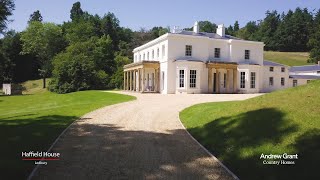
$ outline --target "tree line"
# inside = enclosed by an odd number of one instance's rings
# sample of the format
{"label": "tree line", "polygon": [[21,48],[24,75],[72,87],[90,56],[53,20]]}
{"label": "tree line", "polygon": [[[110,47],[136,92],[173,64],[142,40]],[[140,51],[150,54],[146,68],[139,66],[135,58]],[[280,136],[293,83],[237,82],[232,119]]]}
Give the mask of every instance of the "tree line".
{"label": "tree line", "polygon": [[[127,64],[132,62],[132,49],[169,32],[169,27],[154,27],[150,30],[142,29],[136,31],[120,26],[120,22],[114,14],[110,12],[102,16],[95,14],[93,15],[82,9],[80,2],[74,3],[70,11],[70,20],[61,24],[56,24],[48,22],[43,22],[43,18],[40,11],[36,11],[30,15],[27,28],[21,32],[16,32],[13,30],[5,31],[8,22],[8,18],[14,9],[14,4],[12,0],[5,0],[0,2],[0,33],[4,35],[0,42],[0,83],[7,82],[12,82],[17,83],[32,79],[42,78],[46,88],[46,78],[52,78],[47,88],[51,91],[59,93],[67,93],[82,90],[95,89],[122,88],[123,82],[123,65]],[[320,56],[320,33],[319,29],[320,25],[320,11],[314,14],[305,9],[297,8],[294,12],[290,10],[285,14],[279,14],[275,11],[267,12],[265,18],[260,21],[250,21],[241,29],[237,21],[226,29],[226,33],[244,39],[262,41],[266,43],[265,50],[286,51],[310,51],[310,57],[309,61],[316,62]],[[200,31],[211,32],[215,32],[216,28],[216,24],[208,21],[199,21]],[[188,30],[192,28],[185,28]]]}

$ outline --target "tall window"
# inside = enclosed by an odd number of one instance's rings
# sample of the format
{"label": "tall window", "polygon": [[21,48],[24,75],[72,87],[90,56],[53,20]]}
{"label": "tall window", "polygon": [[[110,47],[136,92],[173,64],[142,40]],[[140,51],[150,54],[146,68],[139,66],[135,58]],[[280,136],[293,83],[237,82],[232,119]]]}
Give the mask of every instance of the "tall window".
{"label": "tall window", "polygon": [[223,82],[223,87],[226,88],[226,73],[224,73]]}
{"label": "tall window", "polygon": [[135,55],[134,58],[135,61],[137,61],[137,55]]}
{"label": "tall window", "polygon": [[269,67],[269,71],[272,72],[274,71],[274,67]]}
{"label": "tall window", "polygon": [[298,81],[297,80],[293,80],[293,87],[296,87],[298,85]]}
{"label": "tall window", "polygon": [[273,77],[269,77],[269,86],[273,86],[274,82],[274,78]]}
{"label": "tall window", "polygon": [[157,58],[161,57],[160,56],[160,51],[158,47],[157,49]]}
{"label": "tall window", "polygon": [[185,50],[185,56],[192,56],[192,46],[190,45],[186,45]]}
{"label": "tall window", "polygon": [[283,67],[281,67],[281,72],[285,72],[285,68]]}
{"label": "tall window", "polygon": [[240,72],[240,88],[245,88],[245,72]]}
{"label": "tall window", "polygon": [[253,90],[255,88],[256,82],[256,73],[255,72],[251,72],[251,81],[250,86]]}
{"label": "tall window", "polygon": [[245,50],[245,60],[249,60],[250,58],[250,50]]}
{"label": "tall window", "polygon": [[139,61],[141,61],[141,53],[139,56]]}
{"label": "tall window", "polygon": [[143,60],[145,60],[145,52],[143,55]]}
{"label": "tall window", "polygon": [[196,70],[190,70],[190,88],[196,88]]}
{"label": "tall window", "polygon": [[215,48],[214,54],[214,58],[220,58],[220,48]]}
{"label": "tall window", "polygon": [[166,56],[165,55],[165,45],[162,45],[162,57]]}
{"label": "tall window", "polygon": [[154,50],[152,50],[152,59],[154,59]]}
{"label": "tall window", "polygon": [[185,73],[184,75],[184,70],[179,70],[179,86],[180,88],[184,88],[184,79]]}
{"label": "tall window", "polygon": [[147,52],[147,60],[149,60],[149,52]]}
{"label": "tall window", "polygon": [[285,78],[282,77],[281,80],[281,86],[285,86]]}

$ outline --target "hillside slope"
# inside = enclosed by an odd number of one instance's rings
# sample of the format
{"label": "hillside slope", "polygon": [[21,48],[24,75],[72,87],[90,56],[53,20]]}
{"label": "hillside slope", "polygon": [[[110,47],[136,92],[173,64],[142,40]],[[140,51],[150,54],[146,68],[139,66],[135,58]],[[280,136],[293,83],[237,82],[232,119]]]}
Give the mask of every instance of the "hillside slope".
{"label": "hillside slope", "polygon": [[309,55],[309,53],[305,52],[281,52],[269,51],[265,51],[264,54],[264,59],[267,60],[290,66],[295,66],[308,65],[313,64],[307,62]]}
{"label": "hillside slope", "polygon": [[[241,179],[283,179],[320,179],[317,167],[320,160],[320,92],[320,81],[314,81],[307,85],[275,92],[251,99],[245,101],[233,102],[209,103],[196,105],[183,110],[180,114],[180,118],[190,133],[202,144],[221,160]],[[265,165],[260,157],[262,153],[265,154],[298,154],[299,158],[295,161],[295,165]]]}

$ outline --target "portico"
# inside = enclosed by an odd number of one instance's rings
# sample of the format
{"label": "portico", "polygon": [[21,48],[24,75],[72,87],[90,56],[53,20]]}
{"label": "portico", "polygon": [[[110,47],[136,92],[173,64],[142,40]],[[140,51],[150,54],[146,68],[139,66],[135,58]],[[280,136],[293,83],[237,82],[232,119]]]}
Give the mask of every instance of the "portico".
{"label": "portico", "polygon": [[160,67],[160,63],[157,61],[140,61],[142,62],[132,63],[124,66],[124,90],[140,92],[159,92],[160,76],[160,70],[159,72]]}
{"label": "portico", "polygon": [[231,62],[208,62],[206,66],[208,69],[208,93],[237,93],[237,63]]}

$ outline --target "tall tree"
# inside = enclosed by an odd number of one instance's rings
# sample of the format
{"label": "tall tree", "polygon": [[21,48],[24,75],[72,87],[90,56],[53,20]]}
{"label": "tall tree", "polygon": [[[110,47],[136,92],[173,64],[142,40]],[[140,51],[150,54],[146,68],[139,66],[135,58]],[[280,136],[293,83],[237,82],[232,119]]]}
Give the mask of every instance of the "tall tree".
{"label": "tall tree", "polygon": [[29,22],[29,23],[35,21],[42,22],[43,20],[43,18],[39,10],[38,10],[34,12],[30,15]]}
{"label": "tall tree", "polygon": [[15,5],[14,3],[13,0],[1,0],[0,3],[0,33],[3,33],[7,26],[7,24],[9,21],[8,16],[11,16],[12,14],[13,9],[14,11]]}
{"label": "tall tree", "polygon": [[258,27],[255,21],[249,21],[246,25],[246,26],[240,29],[237,33],[237,37],[247,40],[254,40],[256,39],[255,35],[256,31],[257,33]]}
{"label": "tall tree", "polygon": [[54,56],[62,50],[64,49],[65,42],[63,38],[61,27],[56,25],[52,23],[43,23],[35,21],[30,23],[26,30],[22,33],[21,38],[22,43],[23,41],[23,47],[22,54],[32,54],[36,55],[38,60],[41,67],[39,70],[41,75],[43,79],[43,88],[47,87],[46,86],[46,78],[51,75],[52,67],[52,63],[51,61]]}
{"label": "tall tree", "polygon": [[266,44],[265,49],[268,50],[277,50],[277,40],[275,35],[280,22],[280,15],[275,11],[269,12],[271,11],[267,11],[266,14],[266,16],[262,22],[260,23],[258,32],[257,33],[257,40],[260,41],[264,42]]}
{"label": "tall tree", "polygon": [[237,20],[234,24],[234,25],[233,29],[235,33],[238,31],[239,31],[240,27],[239,28],[239,24]]}
{"label": "tall tree", "polygon": [[81,3],[79,2],[75,2],[77,3],[74,3],[70,12],[70,17],[72,21],[76,21],[80,19],[84,13],[82,9],[81,8]]}
{"label": "tall tree", "polygon": [[120,29],[119,21],[113,13],[108,12],[107,14],[102,17],[101,22],[101,29],[103,34],[105,35],[109,35],[111,38],[113,42],[113,50],[117,51],[119,46],[120,38],[119,40],[119,35],[118,33]]}
{"label": "tall tree", "polygon": [[310,54],[308,61],[308,62],[312,62],[317,63],[319,61],[320,61],[320,27],[320,9],[319,9],[316,14],[314,20],[314,32],[311,36],[309,40],[308,45],[311,49]]}
{"label": "tall tree", "polygon": [[227,29],[226,27],[226,33],[225,31],[226,34],[234,36],[234,33],[233,26],[230,25]]}

